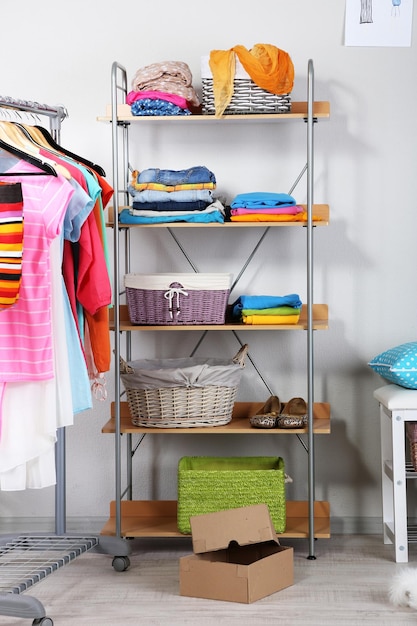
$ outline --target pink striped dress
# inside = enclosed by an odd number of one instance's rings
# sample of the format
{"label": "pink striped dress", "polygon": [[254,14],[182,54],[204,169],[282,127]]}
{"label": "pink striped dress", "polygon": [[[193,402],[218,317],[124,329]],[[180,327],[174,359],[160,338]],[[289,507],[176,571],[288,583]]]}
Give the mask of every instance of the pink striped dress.
{"label": "pink striped dress", "polygon": [[[66,209],[74,190],[70,183],[61,176],[21,176],[0,177],[4,182],[21,182],[23,194],[24,231],[22,277],[19,300],[12,308],[0,312],[0,383],[16,381],[33,381],[46,380],[54,377],[54,370],[51,313],[51,287],[49,246],[52,240],[60,234]],[[21,160],[9,172],[35,171],[33,166]]]}

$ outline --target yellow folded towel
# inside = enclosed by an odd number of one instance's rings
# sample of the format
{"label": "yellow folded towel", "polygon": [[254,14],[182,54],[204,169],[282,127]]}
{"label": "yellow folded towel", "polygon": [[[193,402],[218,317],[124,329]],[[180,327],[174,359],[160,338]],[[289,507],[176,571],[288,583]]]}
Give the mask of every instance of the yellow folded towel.
{"label": "yellow folded towel", "polygon": [[[236,222],[306,222],[308,218],[307,212],[300,213],[295,215],[281,214],[272,214],[258,213],[258,214],[254,212],[243,215],[232,215],[230,218],[231,221]],[[313,214],[312,219],[314,221],[320,221],[321,217]]]}
{"label": "yellow folded towel", "polygon": [[294,79],[294,66],[288,53],[270,44],[257,44],[250,50],[241,45],[237,45],[228,50],[211,50],[209,63],[213,78],[213,90],[215,105],[215,116],[220,118],[233,96],[233,83],[235,72],[235,54],[239,58],[240,62],[255,84],[267,91],[274,94],[286,94],[292,91]]}
{"label": "yellow folded towel", "polygon": [[301,315],[253,315],[247,316],[243,315],[242,318],[243,323],[247,324],[256,325],[272,325],[297,324]]}

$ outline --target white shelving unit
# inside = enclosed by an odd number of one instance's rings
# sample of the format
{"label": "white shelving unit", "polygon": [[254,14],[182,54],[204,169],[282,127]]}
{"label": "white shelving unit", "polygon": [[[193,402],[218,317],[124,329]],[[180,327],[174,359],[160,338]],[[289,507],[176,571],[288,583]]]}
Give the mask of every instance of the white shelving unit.
{"label": "white shelving unit", "polygon": [[[115,453],[116,475],[115,500],[111,504],[109,519],[101,534],[122,537],[154,536],[163,537],[181,536],[176,526],[176,501],[136,501],[132,499],[132,436],[151,434],[163,436],[181,434],[193,435],[204,434],[208,436],[242,434],[250,436],[298,436],[308,453],[308,501],[287,501],[287,528],[283,535],[287,537],[306,537],[309,541],[309,558],[314,559],[314,538],[330,538],[330,513],[329,502],[315,500],[314,443],[315,436],[330,433],[330,405],[323,402],[314,402],[314,352],[313,331],[326,329],[328,325],[328,305],[315,303],[313,297],[313,234],[315,228],[329,225],[329,206],[313,204],[314,127],[317,122],[330,117],[330,103],[314,100],[314,68],[311,59],[308,63],[307,98],[306,102],[292,102],[291,113],[279,114],[228,115],[219,120],[210,115],[151,117],[134,117],[125,103],[127,91],[127,70],[116,61],[111,67],[112,101],[105,115],[97,120],[112,124],[113,187],[116,209],[109,212],[109,225],[114,230],[114,303],[112,323],[115,347],[115,401],[112,405],[110,418],[101,431],[115,435]],[[121,263],[120,254],[120,238],[125,236],[125,249],[129,250],[130,232],[150,234],[149,229],[168,228],[172,235],[177,228],[210,228],[210,236],[215,236],[215,229],[246,228],[263,228],[264,232],[257,245],[256,250],[269,228],[306,228],[306,264],[307,296],[298,325],[272,327],[277,331],[306,331],[307,357],[306,369],[307,383],[308,425],[306,429],[288,430],[279,429],[267,430],[251,428],[248,419],[263,403],[236,402],[232,420],[227,426],[207,428],[173,429],[143,428],[132,425],[127,404],[120,401],[121,394],[119,357],[120,353],[120,333],[195,330],[208,331],[231,330],[240,342],[238,332],[272,330],[270,325],[252,327],[234,323],[222,325],[182,326],[137,326],[130,323],[126,305],[121,303],[119,279]],[[195,124],[204,124],[214,134],[220,125],[237,123],[266,125],[298,122],[306,125],[307,162],[292,189],[305,174],[307,182],[307,222],[289,222],[202,224],[179,223],[144,225],[126,225],[119,222],[117,209],[128,204],[127,187],[129,172],[129,127],[153,124],[159,131],[167,125],[184,124],[191,133]],[[128,474],[126,491],[122,493],[121,448],[121,434],[127,437]],[[124,272],[129,272],[130,261],[125,257]],[[301,435],[307,435],[307,444],[301,439]],[[313,215],[320,218],[314,222]]]}

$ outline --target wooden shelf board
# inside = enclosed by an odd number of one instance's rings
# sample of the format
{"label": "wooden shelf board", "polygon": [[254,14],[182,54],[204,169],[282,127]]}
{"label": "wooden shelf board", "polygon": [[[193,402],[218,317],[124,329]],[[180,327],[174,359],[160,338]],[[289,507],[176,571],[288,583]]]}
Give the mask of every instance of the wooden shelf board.
{"label": "wooden shelf board", "polygon": [[[179,532],[177,528],[177,501],[121,501],[121,534],[125,537],[190,537]],[[278,536],[283,537],[301,538],[308,537],[308,501],[287,501],[287,518],[286,531]],[[328,502],[317,500],[314,504],[314,537],[319,538],[330,538],[330,507]],[[115,535],[116,521],[116,505],[114,501],[110,503],[110,517],[100,533],[103,535]]]}
{"label": "wooden shelf board", "polygon": [[[260,222],[255,221],[251,222],[238,222],[212,223],[169,222],[150,224],[118,224],[120,229],[141,228],[211,228],[246,228],[292,227],[306,227],[306,222],[285,221],[279,222]],[[329,223],[329,205],[325,204],[313,204],[313,216],[319,218],[313,221],[314,226],[327,226]],[[107,210],[107,226],[112,227],[114,223],[114,207],[110,206]],[[128,206],[119,206],[119,212],[130,207]],[[300,205],[306,210],[306,205]]]}
{"label": "wooden shelf board", "polygon": [[[182,122],[188,124],[202,122],[207,123],[220,123],[224,121],[232,122],[250,121],[255,122],[259,120],[263,122],[270,121],[283,121],[293,119],[303,119],[307,118],[308,102],[291,102],[291,112],[278,114],[247,114],[225,115],[220,118],[216,118],[212,115],[195,114],[187,116],[133,116],[131,112],[131,107],[126,104],[118,104],[117,109],[117,116],[118,122],[140,123],[153,122],[175,123]],[[327,101],[315,101],[313,104],[313,116],[316,118],[323,118],[325,119],[330,117],[330,103]],[[97,121],[102,122],[112,122],[112,109],[111,105],[107,105],[106,110],[106,115],[97,117]]]}
{"label": "wooden shelf board", "polygon": [[[309,432],[307,428],[299,429],[261,429],[250,427],[249,417],[257,412],[262,406],[263,402],[235,402],[231,423],[223,426],[184,428],[167,428],[139,427],[132,424],[129,409],[127,402],[122,402],[120,406],[120,415],[121,433],[128,434],[174,434],[178,435],[185,434],[223,434],[282,435],[301,434]],[[330,405],[326,403],[314,403],[313,414],[314,419],[313,428],[315,434],[327,434],[331,433],[330,422]],[[111,418],[102,428],[102,433],[115,434],[115,402],[111,403]]]}
{"label": "wooden shelf board", "polygon": [[[215,331],[251,331],[264,330],[275,331],[298,330],[307,330],[307,305],[303,305],[298,324],[253,325],[240,323],[213,324],[179,325],[135,325],[130,322],[127,305],[121,305],[119,308],[119,322],[121,331],[206,331],[210,330]],[[328,327],[328,304],[313,304],[313,326],[314,330],[326,330]],[[109,318],[110,330],[114,330],[114,309],[109,309]]]}

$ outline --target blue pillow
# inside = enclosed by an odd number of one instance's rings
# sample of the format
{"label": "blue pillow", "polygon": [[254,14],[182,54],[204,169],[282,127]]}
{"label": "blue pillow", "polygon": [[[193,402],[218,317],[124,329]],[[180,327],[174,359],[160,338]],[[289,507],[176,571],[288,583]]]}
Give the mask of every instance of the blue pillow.
{"label": "blue pillow", "polygon": [[411,389],[417,389],[417,342],[408,342],[387,350],[374,357],[368,364],[375,372],[388,381],[403,387]]}

